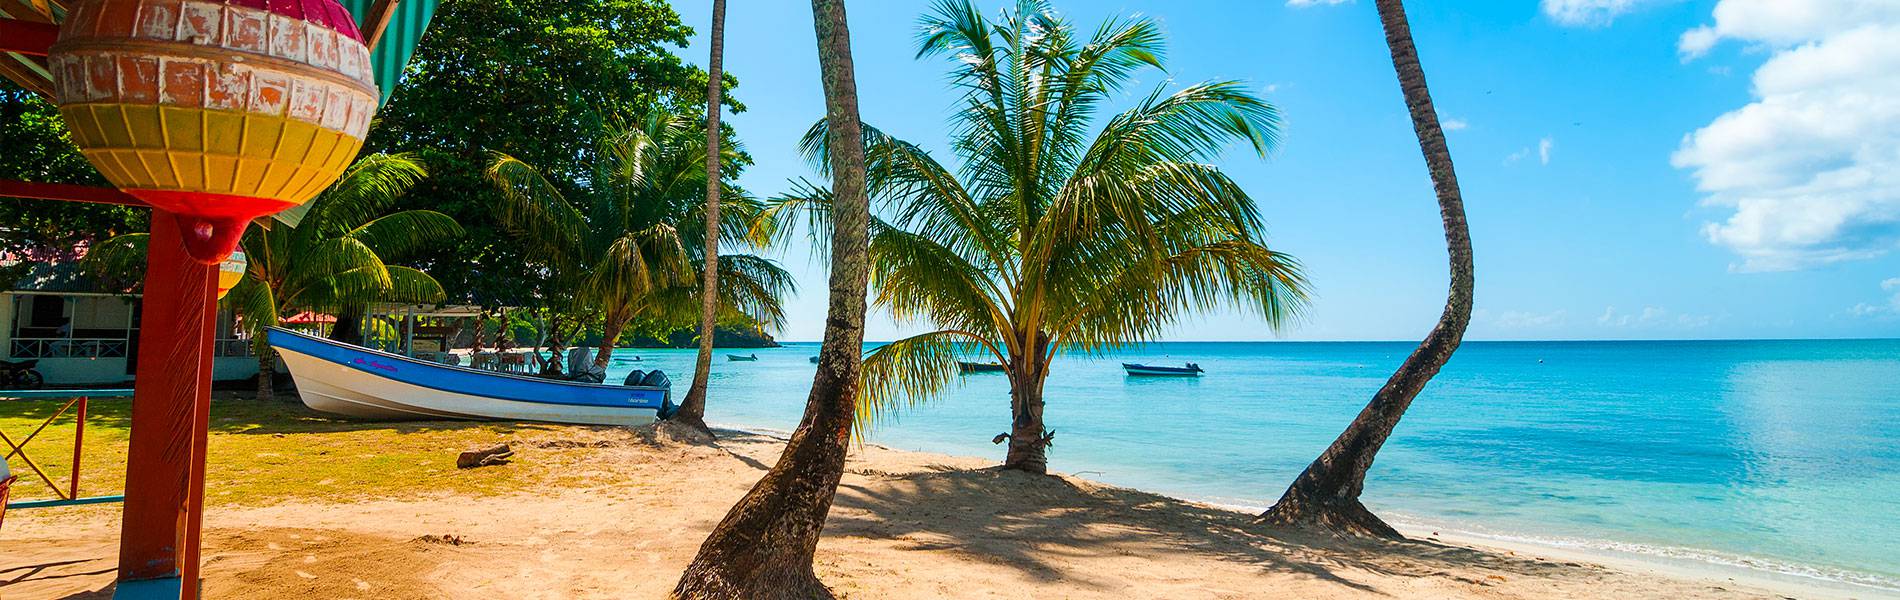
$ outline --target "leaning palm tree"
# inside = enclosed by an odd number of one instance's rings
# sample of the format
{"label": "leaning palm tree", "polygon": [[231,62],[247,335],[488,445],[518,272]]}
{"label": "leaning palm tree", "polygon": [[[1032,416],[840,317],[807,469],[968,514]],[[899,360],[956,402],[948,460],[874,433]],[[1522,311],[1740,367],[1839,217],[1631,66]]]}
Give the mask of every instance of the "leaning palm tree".
{"label": "leaning palm tree", "polygon": [[[589,177],[572,193],[566,193],[528,164],[504,154],[495,155],[486,175],[501,191],[497,217],[551,273],[550,281],[571,283],[575,304],[602,318],[603,333],[593,365],[603,371],[621,334],[636,320],[686,326],[697,317],[701,294],[697,274],[708,257],[696,249],[705,247],[696,225],[705,221],[707,172],[699,162],[706,152],[687,119],[657,111],[634,124],[611,123],[599,143],[598,158]],[[728,282],[713,293],[729,316],[775,326],[783,321],[781,298],[792,290],[792,277],[772,261],[752,255],[736,255],[717,262],[717,277]],[[763,204],[728,185],[724,191],[731,206],[720,215],[715,233],[729,244],[749,244],[750,223]]]}
{"label": "leaning palm tree", "polygon": [[829,122],[837,124],[829,141],[835,199],[832,206],[835,225],[831,237],[830,293],[824,340],[804,416],[778,461],[726,515],[707,538],[673,590],[672,597],[690,599],[806,599],[834,597],[812,572],[815,548],[842,476],[855,416],[868,279],[866,163],[859,120],[856,88],[843,0],[811,0]]}
{"label": "leaning palm tree", "polygon": [[1260,517],[1264,523],[1281,526],[1312,527],[1347,534],[1397,538],[1401,535],[1368,510],[1359,500],[1366,476],[1379,449],[1390,436],[1414,398],[1457,350],[1470,319],[1474,283],[1472,249],[1461,195],[1448,147],[1426,84],[1425,78],[1400,0],[1377,0],[1376,4],[1401,89],[1435,188],[1449,256],[1450,283],[1447,302],[1436,325],[1340,436],[1298,476],[1275,505]]}
{"label": "leaning palm tree", "polygon": [[[240,243],[247,262],[245,276],[224,299],[250,337],[259,363],[258,397],[272,397],[275,354],[265,340],[264,329],[299,311],[335,314],[362,314],[373,302],[435,302],[445,295],[439,283],[421,270],[387,263],[427,246],[463,234],[458,224],[445,214],[426,210],[410,210],[384,214],[391,204],[428,173],[408,154],[372,154],[359,159],[331,187],[311,201],[297,225],[274,224],[270,227],[251,227]],[[107,241],[92,257],[104,269],[121,272],[129,265],[142,264],[147,234],[130,234]]]}
{"label": "leaning palm tree", "polygon": [[[866,357],[860,423],[936,395],[956,379],[959,358],[974,353],[1001,364],[1011,384],[1011,416],[1005,467],[1044,474],[1052,435],[1044,423],[1044,385],[1059,351],[1097,352],[1154,338],[1195,310],[1237,304],[1277,328],[1305,303],[1305,284],[1295,259],[1267,247],[1256,201],[1210,161],[1231,142],[1244,142],[1263,157],[1278,142],[1278,111],[1234,82],[1200,83],[1168,93],[1158,88],[1096,130],[1093,117],[1145,68],[1161,68],[1162,35],[1155,21],[1112,18],[1084,40],[1043,1],[1026,0],[990,21],[967,0],[945,0],[923,19],[919,56],[948,55],[955,66],[951,78],[965,91],[953,123],[952,148],[964,164],[954,173],[918,147],[866,127],[869,188],[890,220],[874,220],[870,233],[875,302],[901,319],[923,319],[940,328],[879,347]],[[828,192],[807,185],[775,204],[770,216],[787,221],[807,208],[822,212]],[[805,137],[803,151],[823,165],[827,129],[822,122]]]}
{"label": "leaning palm tree", "polygon": [[[710,57],[708,67],[708,85],[705,168],[707,173],[706,198],[706,233],[704,241],[704,262],[701,287],[705,289],[718,290],[718,231],[720,215],[720,148],[721,136],[720,115],[723,87],[722,56],[726,1],[713,0],[711,29],[709,33]],[[669,419],[710,434],[711,430],[703,421],[709,380],[718,307],[715,294],[702,294],[698,346],[691,386],[679,409]]]}

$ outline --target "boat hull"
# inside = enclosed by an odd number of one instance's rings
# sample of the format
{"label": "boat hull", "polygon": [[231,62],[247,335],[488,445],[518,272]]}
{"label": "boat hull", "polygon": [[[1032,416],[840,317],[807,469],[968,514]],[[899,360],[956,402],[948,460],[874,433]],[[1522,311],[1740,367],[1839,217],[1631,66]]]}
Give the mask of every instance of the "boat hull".
{"label": "boat hull", "polygon": [[1203,371],[1195,368],[1169,367],[1161,367],[1123,363],[1123,367],[1129,376],[1189,377],[1199,377]]}
{"label": "boat hull", "polygon": [[651,422],[671,410],[670,390],[663,388],[589,384],[540,379],[437,364],[333,342],[282,330],[271,330],[269,340],[291,371],[303,403],[314,410],[356,418],[380,420],[430,420],[453,419],[526,421],[603,425],[637,425]]}

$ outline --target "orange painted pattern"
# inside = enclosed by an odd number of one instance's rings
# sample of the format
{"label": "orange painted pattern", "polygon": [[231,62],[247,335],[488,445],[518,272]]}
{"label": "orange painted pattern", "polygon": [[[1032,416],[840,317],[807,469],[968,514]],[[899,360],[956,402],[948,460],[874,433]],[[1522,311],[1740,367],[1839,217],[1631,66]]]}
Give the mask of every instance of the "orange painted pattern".
{"label": "orange painted pattern", "polygon": [[88,0],[75,5],[49,58],[55,77],[55,96],[80,148],[113,184],[143,198],[146,191],[195,192],[269,200],[259,206],[301,204],[328,186],[356,155],[377,104],[368,51],[354,34],[256,8],[191,0]]}

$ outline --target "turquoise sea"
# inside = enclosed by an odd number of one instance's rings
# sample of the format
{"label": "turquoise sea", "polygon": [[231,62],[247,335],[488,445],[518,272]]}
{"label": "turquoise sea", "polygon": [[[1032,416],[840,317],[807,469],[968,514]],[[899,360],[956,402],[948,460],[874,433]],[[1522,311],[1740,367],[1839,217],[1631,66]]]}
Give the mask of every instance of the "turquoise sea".
{"label": "turquoise sea", "polygon": [[[1583,549],[1648,554],[1900,590],[1900,340],[1806,341],[1467,342],[1416,402],[1369,476],[1365,502],[1394,522]],[[1047,384],[1047,423],[1056,433],[1050,468],[1108,483],[1234,506],[1263,508],[1346,424],[1411,349],[1413,343],[1178,343],[1147,344],[1104,356],[1063,356]],[[789,430],[797,424],[809,386],[816,343],[794,343],[782,348],[730,351],[760,356],[758,362],[730,362],[716,354],[709,422],[736,427]],[[1007,384],[1000,375],[969,375],[940,401],[880,426],[869,441],[897,448],[1002,459],[1003,449],[988,441],[1008,428]],[[642,356],[641,363],[617,362],[611,380],[636,367],[668,371],[681,394],[690,376],[691,350],[621,350],[617,357]],[[1202,378],[1129,378],[1118,367],[1121,361],[1167,364],[1195,361],[1208,371]]]}

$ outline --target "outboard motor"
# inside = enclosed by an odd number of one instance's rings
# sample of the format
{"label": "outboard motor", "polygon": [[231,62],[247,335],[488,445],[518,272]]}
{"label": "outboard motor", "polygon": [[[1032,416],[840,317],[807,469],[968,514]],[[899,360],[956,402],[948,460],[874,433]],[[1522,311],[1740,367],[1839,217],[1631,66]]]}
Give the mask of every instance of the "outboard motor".
{"label": "outboard motor", "polygon": [[647,373],[638,369],[634,369],[627,375],[623,381],[623,386],[640,386]]}
{"label": "outboard motor", "polygon": [[649,387],[656,387],[670,390],[671,385],[670,378],[662,371],[656,369],[646,373],[639,385]]}

